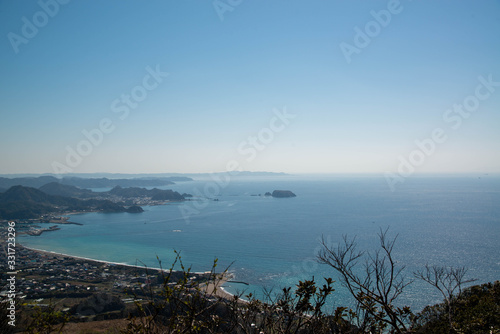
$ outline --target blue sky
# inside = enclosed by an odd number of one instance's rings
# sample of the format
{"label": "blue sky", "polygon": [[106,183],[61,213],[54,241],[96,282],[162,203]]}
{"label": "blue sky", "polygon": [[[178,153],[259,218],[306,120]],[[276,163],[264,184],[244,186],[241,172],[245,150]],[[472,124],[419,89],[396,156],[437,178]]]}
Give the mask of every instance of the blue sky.
{"label": "blue sky", "polygon": [[[500,1],[393,1],[258,0],[112,1],[41,1],[0,1],[0,116],[0,173],[105,172],[138,173],[186,173],[226,171],[228,162],[234,161],[243,170],[297,173],[398,173],[403,160],[417,173],[500,172]],[[465,117],[446,111],[465,103],[471,103]],[[441,129],[446,139],[439,142],[431,137],[435,129]],[[415,143],[433,141],[426,152]],[[132,96],[134,108],[122,101],[124,95]],[[157,70],[163,73],[156,82],[149,72]],[[95,134],[93,143],[83,134],[84,130]],[[358,50],[346,56],[345,44]],[[294,115],[283,121],[275,115]],[[104,119],[106,132],[98,129]]]}

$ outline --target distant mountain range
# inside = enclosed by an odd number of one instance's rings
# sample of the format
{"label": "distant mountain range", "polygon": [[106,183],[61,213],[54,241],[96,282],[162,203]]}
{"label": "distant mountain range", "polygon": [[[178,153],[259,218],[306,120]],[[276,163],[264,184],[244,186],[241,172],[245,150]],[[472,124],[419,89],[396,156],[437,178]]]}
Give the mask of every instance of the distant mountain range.
{"label": "distant mountain range", "polygon": [[54,182],[81,188],[109,188],[117,186],[128,187],[151,187],[171,185],[177,182],[192,181],[192,179],[187,177],[172,177],[150,178],[134,178],[128,179],[124,178],[120,179],[96,178],[65,177],[61,179],[51,176],[41,176],[37,177],[28,177],[10,178],[0,177],[0,188],[8,189],[13,186],[19,185],[27,187],[39,188],[44,185]]}
{"label": "distant mountain range", "polygon": [[[50,176],[58,178],[72,178],[74,177],[87,179],[96,178],[121,179],[167,179],[174,182],[190,181],[193,178],[204,177],[215,174],[228,174],[224,171],[211,173],[138,173],[134,174],[118,173],[70,173],[62,175],[54,174],[0,174],[0,177],[13,178],[34,178],[42,176]],[[282,172],[273,172],[257,171],[253,172],[247,171],[234,171],[230,173],[233,176],[283,176],[290,175]]]}

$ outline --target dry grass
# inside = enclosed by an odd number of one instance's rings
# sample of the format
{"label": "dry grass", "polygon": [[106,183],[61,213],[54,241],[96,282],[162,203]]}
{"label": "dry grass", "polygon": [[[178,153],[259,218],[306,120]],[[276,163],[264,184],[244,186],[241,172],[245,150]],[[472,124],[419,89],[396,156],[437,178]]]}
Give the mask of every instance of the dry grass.
{"label": "dry grass", "polygon": [[129,323],[128,319],[115,319],[117,320],[93,321],[89,322],[73,323],[69,323],[64,326],[62,333],[65,334],[95,334],[99,333],[106,334],[118,334],[121,330],[126,328],[128,323]]}

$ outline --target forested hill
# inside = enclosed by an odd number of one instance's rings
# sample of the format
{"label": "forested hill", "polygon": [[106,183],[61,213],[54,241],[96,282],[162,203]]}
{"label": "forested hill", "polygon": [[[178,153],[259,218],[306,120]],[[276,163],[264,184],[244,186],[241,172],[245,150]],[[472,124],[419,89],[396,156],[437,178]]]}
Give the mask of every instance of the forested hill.
{"label": "forested hill", "polygon": [[73,186],[53,182],[38,188],[46,194],[53,195],[71,197],[83,199],[93,198],[106,199],[115,199],[117,196],[123,199],[138,198],[147,198],[154,201],[179,201],[185,199],[183,195],[175,191],[169,190],[163,190],[155,188],[150,190],[145,188],[133,187],[124,188],[120,186],[117,186],[110,190],[105,192],[94,192],[88,189],[83,189]]}
{"label": "forested hill", "polygon": [[156,203],[166,201],[180,201],[185,200],[185,196],[173,190],[149,189],[135,187],[125,188],[118,186],[107,192],[96,192],[86,189],[81,189],[77,187],[56,182],[52,182],[42,186],[38,189],[22,186],[13,186],[6,191],[0,194],[0,219],[23,219],[36,218],[43,214],[73,211],[123,212],[132,212],[130,213],[142,212],[143,210],[135,204],[139,200],[143,203],[153,202]]}
{"label": "forested hill", "polygon": [[47,194],[52,195],[81,198],[87,198],[96,197],[96,193],[88,189],[82,189],[75,186],[67,185],[61,183],[55,182],[51,182],[38,188],[42,191]]}
{"label": "forested hill", "polygon": [[24,219],[37,218],[41,215],[51,213],[60,213],[68,211],[87,211],[110,212],[142,212],[135,206],[131,206],[130,208],[126,208],[119,203],[115,203],[109,200],[90,199],[86,200],[68,197],[51,195],[45,193],[35,188],[19,186],[13,186],[5,192],[0,194],[0,219]]}
{"label": "forested hill", "polygon": [[124,198],[143,197],[147,197],[152,199],[150,200],[166,201],[164,200],[174,201],[185,200],[184,196],[179,193],[175,191],[169,190],[162,190],[155,188],[150,190],[143,188],[132,187],[128,188],[124,188],[117,186],[105,194],[120,196]]}

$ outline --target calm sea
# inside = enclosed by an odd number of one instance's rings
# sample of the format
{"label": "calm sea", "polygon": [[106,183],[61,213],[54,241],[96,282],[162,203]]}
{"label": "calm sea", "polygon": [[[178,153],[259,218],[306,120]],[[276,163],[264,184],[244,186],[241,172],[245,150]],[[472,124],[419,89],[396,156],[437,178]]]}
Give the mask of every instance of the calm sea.
{"label": "calm sea", "polygon": [[[395,192],[391,192],[382,176],[325,176],[233,177],[228,184],[217,185],[208,179],[180,183],[166,188],[197,195],[192,202],[145,207],[146,212],[139,214],[118,213],[114,214],[91,213],[71,216],[71,220],[85,225],[63,225],[59,231],[42,234],[38,237],[20,236],[19,242],[30,247],[101,260],[158,267],[157,255],[161,260],[163,268],[168,268],[174,257],[173,250],[180,251],[185,266],[197,271],[209,271],[214,259],[218,258],[218,268],[222,269],[231,264],[230,271],[235,274],[235,279],[250,284],[230,283],[225,288],[230,292],[246,290],[261,295],[262,287],[278,289],[283,286],[292,286],[300,280],[314,278],[321,283],[324,276],[336,279],[336,275],[329,267],[316,263],[316,257],[322,237],[334,246],[345,235],[356,236],[360,250],[375,250],[379,242],[377,232],[388,227],[390,236],[398,236],[393,255],[400,264],[406,266],[405,275],[411,280],[413,271],[420,269],[425,265],[464,266],[469,269],[469,277],[478,279],[477,284],[500,279],[500,177],[488,175],[469,176],[414,176],[397,185]],[[438,295],[424,283],[416,281],[406,291],[400,302],[418,310],[426,305],[442,301]],[[349,303],[349,295],[337,282],[328,307]],[[257,195],[277,189],[292,190],[298,197],[281,199]]]}

